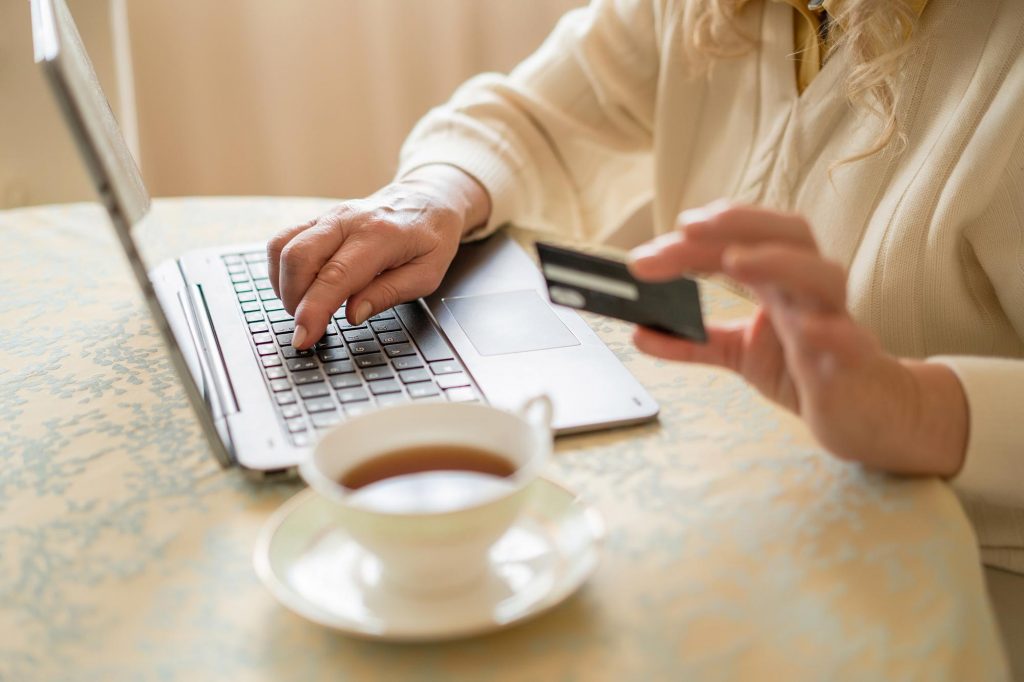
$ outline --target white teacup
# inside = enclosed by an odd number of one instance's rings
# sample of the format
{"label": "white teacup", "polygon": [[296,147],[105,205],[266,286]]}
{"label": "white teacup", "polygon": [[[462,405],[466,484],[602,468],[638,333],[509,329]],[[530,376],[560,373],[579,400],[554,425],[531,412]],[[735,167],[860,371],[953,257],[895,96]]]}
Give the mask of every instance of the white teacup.
{"label": "white teacup", "polygon": [[[311,456],[300,465],[301,477],[319,494],[335,503],[338,525],[380,561],[381,579],[387,586],[419,595],[459,590],[486,574],[489,549],[509,528],[519,514],[539,473],[550,457],[552,449],[551,423],[552,407],[547,396],[537,396],[515,413],[479,404],[413,403],[368,413],[336,426],[319,441]],[[345,474],[366,461],[396,450],[430,445],[449,445],[479,448],[505,458],[517,468],[508,478],[484,477],[483,484],[445,495],[431,489],[412,490],[412,495],[391,496],[369,495],[380,483],[353,491],[339,483]]]}

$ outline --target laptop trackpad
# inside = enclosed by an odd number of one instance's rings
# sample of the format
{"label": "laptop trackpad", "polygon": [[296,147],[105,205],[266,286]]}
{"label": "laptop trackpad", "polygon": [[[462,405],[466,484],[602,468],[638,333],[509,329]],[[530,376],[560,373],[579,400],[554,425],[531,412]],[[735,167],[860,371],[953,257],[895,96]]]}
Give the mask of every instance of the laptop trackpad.
{"label": "laptop trackpad", "polygon": [[579,341],[535,290],[509,292],[442,299],[444,303],[480,355],[490,356],[580,345]]}

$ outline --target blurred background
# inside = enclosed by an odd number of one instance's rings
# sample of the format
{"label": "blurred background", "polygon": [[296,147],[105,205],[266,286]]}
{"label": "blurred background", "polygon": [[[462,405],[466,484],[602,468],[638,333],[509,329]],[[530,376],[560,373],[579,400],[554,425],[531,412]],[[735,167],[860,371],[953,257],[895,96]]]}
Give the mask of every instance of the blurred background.
{"label": "blurred background", "polygon": [[[364,195],[388,181],[395,171],[399,146],[415,121],[431,107],[444,101],[458,84],[479,71],[507,71],[538,46],[563,13],[586,0],[188,0],[67,0],[103,85],[153,196],[210,195],[301,195],[343,197]],[[94,199],[92,190],[41,74],[33,62],[28,0],[0,0],[0,208]]]}

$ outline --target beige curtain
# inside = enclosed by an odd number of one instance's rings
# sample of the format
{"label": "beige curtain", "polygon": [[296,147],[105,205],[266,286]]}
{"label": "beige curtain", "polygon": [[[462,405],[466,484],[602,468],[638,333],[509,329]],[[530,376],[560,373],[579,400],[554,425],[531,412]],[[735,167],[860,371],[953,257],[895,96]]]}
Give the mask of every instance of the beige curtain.
{"label": "beige curtain", "polygon": [[[351,196],[366,194],[391,178],[402,139],[416,120],[430,107],[441,102],[467,77],[485,70],[506,71],[537,47],[563,13],[586,0],[68,0],[106,91],[131,143],[138,129],[137,153],[150,192],[155,195],[240,194]],[[0,0],[0,208],[31,204],[94,199],[92,189],[37,67],[33,65],[28,0]]]}
{"label": "beige curtain", "polygon": [[581,0],[128,0],[143,173],[155,195],[228,194],[362,195],[385,183],[393,174],[400,144],[414,122],[430,107],[444,101],[459,83],[481,70],[507,70],[537,47],[565,10],[583,4]]}
{"label": "beige curtain", "polygon": [[[0,209],[27,205],[93,199],[94,193],[69,135],[64,127],[55,102],[39,68],[34,64],[29,4],[27,0],[0,0]],[[107,92],[115,112],[120,112],[121,104],[115,66],[113,25],[110,0],[67,0],[77,22],[84,42],[92,57],[100,80]]]}

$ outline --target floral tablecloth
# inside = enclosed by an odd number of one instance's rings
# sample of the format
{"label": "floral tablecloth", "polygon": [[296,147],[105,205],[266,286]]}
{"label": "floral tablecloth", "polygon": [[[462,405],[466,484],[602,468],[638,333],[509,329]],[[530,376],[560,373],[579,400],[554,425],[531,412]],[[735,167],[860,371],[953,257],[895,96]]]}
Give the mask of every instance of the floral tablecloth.
{"label": "floral tablecloth", "polygon": [[[630,346],[628,325],[588,317],[601,336],[662,404],[659,423],[560,440],[551,475],[589,499],[608,521],[609,533],[601,566],[582,592],[550,613],[506,632],[440,645],[391,645],[351,640],[306,622],[279,606],[259,584],[250,563],[254,539],[270,512],[301,488],[298,484],[257,484],[217,466],[207,450],[101,208],[85,204],[0,211],[0,680],[580,680],[992,680],[1008,675],[988,602],[971,529],[951,489],[937,480],[897,480],[836,461],[818,448],[797,419],[768,405],[738,379],[713,369],[676,365],[641,356]],[[140,235],[150,254],[167,258],[194,247],[260,239],[329,207],[325,200],[243,198],[162,200]],[[745,315],[750,304],[710,283],[703,290],[712,319]]]}

